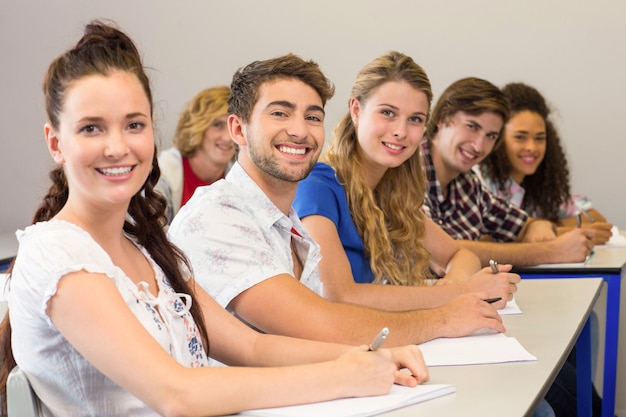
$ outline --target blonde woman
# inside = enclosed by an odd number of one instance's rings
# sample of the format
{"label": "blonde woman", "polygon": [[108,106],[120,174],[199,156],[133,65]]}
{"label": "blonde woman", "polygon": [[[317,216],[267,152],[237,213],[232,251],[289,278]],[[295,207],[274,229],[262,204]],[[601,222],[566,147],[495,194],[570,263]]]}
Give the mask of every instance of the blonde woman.
{"label": "blonde woman", "polygon": [[[421,213],[420,208],[424,199],[425,183],[419,149],[430,108],[432,93],[427,74],[410,57],[398,52],[391,52],[370,62],[359,73],[352,89],[348,112],[335,129],[334,141],[308,177],[300,182],[294,203],[294,207],[304,226],[321,248],[322,258],[319,267],[326,298],[391,310],[426,308],[442,305],[464,292],[483,292],[494,298],[502,298],[493,305],[502,308],[515,291],[519,276],[509,273],[510,265],[501,265],[501,273],[494,275],[486,269],[480,269],[480,261],[472,252],[462,249],[439,227]],[[446,278],[438,281],[457,285],[423,286],[424,282],[433,276],[432,271]]]}

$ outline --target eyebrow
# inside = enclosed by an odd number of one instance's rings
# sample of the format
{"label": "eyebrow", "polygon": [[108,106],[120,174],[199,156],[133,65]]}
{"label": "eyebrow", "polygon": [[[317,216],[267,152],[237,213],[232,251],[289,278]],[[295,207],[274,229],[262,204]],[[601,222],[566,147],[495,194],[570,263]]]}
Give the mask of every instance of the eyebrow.
{"label": "eyebrow", "polygon": [[[396,106],[391,104],[385,103],[381,103],[376,106],[378,107],[387,107],[392,109],[397,112],[399,109],[400,108]],[[411,113],[411,115],[420,115],[425,116],[428,114],[420,111],[416,111],[416,112]]]}
{"label": "eyebrow", "polygon": [[[291,110],[295,110],[296,106],[294,103],[284,100],[279,100],[271,102],[265,107],[269,108],[273,106],[278,106],[285,107]],[[318,111],[325,115],[325,111],[323,107],[316,105],[309,105],[306,109],[306,111]]]}
{"label": "eyebrow", "polygon": [[[105,120],[105,118],[97,116],[87,116],[78,120],[78,123],[89,122],[101,122]],[[138,117],[148,117],[147,115],[141,112],[133,112],[135,113],[130,113],[125,116],[125,119],[130,119]]]}

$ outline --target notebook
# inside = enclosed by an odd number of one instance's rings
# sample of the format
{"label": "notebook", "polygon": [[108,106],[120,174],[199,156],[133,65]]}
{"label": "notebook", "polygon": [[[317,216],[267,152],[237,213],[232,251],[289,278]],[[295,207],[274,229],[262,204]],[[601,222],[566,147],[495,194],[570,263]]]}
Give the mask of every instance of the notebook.
{"label": "notebook", "polygon": [[397,385],[393,385],[389,393],[381,396],[376,396],[340,399],[301,405],[250,410],[240,413],[248,416],[271,417],[360,417],[373,416],[385,412],[439,397],[456,391],[454,386],[446,384],[424,384],[414,387],[409,387]]}

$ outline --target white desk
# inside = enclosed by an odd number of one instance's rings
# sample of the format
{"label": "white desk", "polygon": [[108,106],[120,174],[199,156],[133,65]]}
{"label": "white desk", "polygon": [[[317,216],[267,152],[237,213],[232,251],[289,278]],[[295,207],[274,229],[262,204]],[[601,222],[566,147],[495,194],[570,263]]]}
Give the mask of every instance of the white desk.
{"label": "white desk", "polygon": [[[602,417],[610,417],[615,415],[617,377],[619,344],[621,279],[626,275],[626,247],[619,247],[599,246],[594,249],[595,253],[585,264],[565,264],[543,265],[531,267],[515,267],[513,272],[519,273],[524,279],[537,278],[573,278],[602,277],[607,283],[606,315],[602,398],[603,396]],[[585,345],[577,347],[576,351],[588,356],[590,347]],[[591,374],[589,369],[589,378]]]}
{"label": "white desk", "polygon": [[505,416],[510,417],[531,415],[539,401],[544,397],[580,333],[600,292],[602,278],[562,279],[531,280],[522,282],[516,295],[516,301],[525,314],[517,316],[504,316],[503,321],[507,329],[507,335],[515,336],[526,349],[538,358],[537,362],[430,368],[431,383],[448,383],[456,386],[457,393],[385,414],[389,417],[440,416],[459,416],[472,417]]}
{"label": "white desk", "polygon": [[442,416],[484,417],[497,416],[517,417],[530,415],[538,403],[545,395],[581,331],[599,294],[603,282],[601,278],[528,280],[520,284],[516,299],[524,314],[517,316],[507,316],[503,318],[508,335],[515,336],[526,349],[539,359],[535,362],[430,368],[431,382],[456,385],[457,393],[389,412],[381,415],[387,417]]}

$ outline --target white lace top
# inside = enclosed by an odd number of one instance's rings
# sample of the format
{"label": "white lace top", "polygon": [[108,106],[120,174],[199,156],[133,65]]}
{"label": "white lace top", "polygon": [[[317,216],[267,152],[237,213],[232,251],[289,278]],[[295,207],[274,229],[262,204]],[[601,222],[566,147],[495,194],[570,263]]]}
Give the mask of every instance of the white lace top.
{"label": "white lace top", "polygon": [[163,273],[144,249],[140,248],[153,267],[159,290],[156,298],[148,292],[146,283],[135,284],[111,260],[108,255],[91,237],[86,231],[71,223],[63,221],[50,221],[36,224],[16,233],[19,241],[19,248],[10,283],[9,302],[13,352],[18,365],[25,372],[42,403],[44,416],[153,416],[158,415],[134,396],[106,377],[83,358],[58,331],[46,313],[47,303],[56,292],[59,279],[68,273],[81,270],[105,274],[114,282],[131,311],[163,348],[180,363],[188,367],[206,366],[208,362],[199,334],[188,308],[190,300],[188,295],[174,293]]}

